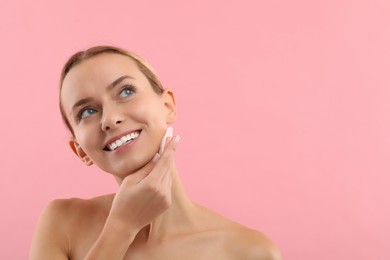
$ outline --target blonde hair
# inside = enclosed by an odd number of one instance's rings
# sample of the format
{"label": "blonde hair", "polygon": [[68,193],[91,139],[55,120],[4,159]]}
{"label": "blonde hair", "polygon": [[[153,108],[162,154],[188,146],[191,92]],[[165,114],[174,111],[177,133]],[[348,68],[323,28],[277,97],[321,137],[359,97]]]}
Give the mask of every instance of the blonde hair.
{"label": "blonde hair", "polygon": [[64,79],[71,69],[77,65],[90,58],[104,53],[111,53],[123,55],[128,57],[134,61],[141,72],[145,75],[152,87],[154,91],[158,94],[162,94],[164,90],[163,86],[150,64],[149,64],[141,57],[137,54],[118,47],[110,46],[96,46],[88,49],[84,51],[80,51],[71,56],[65,64],[62,70],[60,78],[60,86],[59,103],[61,115],[64,122],[74,137],[73,130],[65,114],[61,101],[61,92],[62,86]]}

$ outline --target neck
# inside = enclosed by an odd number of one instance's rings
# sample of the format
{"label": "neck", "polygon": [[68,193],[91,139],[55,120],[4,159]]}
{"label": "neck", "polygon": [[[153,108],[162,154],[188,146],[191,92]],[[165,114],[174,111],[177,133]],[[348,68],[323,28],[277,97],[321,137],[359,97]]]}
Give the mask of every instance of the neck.
{"label": "neck", "polygon": [[156,218],[150,225],[148,229],[148,241],[155,240],[162,240],[166,237],[185,232],[194,225],[193,217],[196,209],[195,204],[191,202],[184,190],[179,177],[179,173],[175,165],[171,173],[172,175],[172,183],[171,206],[163,213]]}
{"label": "neck", "polygon": [[135,240],[139,242],[154,241],[161,241],[169,237],[187,232],[195,226],[197,207],[189,198],[185,192],[180,180],[179,173],[174,163],[171,173],[172,181],[171,206],[167,210],[157,217],[156,217],[152,223],[141,230],[138,234]]}

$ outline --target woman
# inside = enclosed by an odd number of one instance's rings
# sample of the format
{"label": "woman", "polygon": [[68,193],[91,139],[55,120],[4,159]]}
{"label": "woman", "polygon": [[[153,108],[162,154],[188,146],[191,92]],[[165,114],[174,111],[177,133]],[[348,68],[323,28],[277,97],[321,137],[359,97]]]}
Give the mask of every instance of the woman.
{"label": "woman", "polygon": [[119,184],[117,193],[102,196],[88,200],[76,199],[57,200],[50,203],[43,213],[38,223],[30,251],[30,259],[163,259],[280,259],[279,254],[272,242],[262,234],[229,220],[203,207],[192,202],[184,192],[175,163],[174,154],[180,137],[167,138],[167,144],[162,144],[164,134],[170,131],[168,127],[176,121],[176,111],[174,95],[171,89],[164,89],[150,66],[139,56],[119,48],[107,46],[99,46],[74,54],[65,65],[62,72],[60,83],[60,105],[62,116],[72,135],[69,142],[70,146],[76,155],[87,165],[95,164],[104,171],[112,174]]}

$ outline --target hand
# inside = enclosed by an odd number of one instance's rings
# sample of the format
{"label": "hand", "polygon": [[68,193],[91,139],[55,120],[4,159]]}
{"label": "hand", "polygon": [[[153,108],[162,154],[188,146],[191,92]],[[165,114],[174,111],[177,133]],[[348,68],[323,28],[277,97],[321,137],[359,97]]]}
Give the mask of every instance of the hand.
{"label": "hand", "polygon": [[174,161],[174,155],[177,144],[179,140],[179,135],[174,138],[169,140],[165,146],[165,150],[161,156],[158,154],[145,166],[135,173],[126,177],[120,186],[114,198],[110,212],[110,216],[114,218],[120,226],[131,231],[137,230],[137,232],[147,225],[151,223],[155,218],[168,209],[171,204],[171,186],[172,184],[171,171]]}

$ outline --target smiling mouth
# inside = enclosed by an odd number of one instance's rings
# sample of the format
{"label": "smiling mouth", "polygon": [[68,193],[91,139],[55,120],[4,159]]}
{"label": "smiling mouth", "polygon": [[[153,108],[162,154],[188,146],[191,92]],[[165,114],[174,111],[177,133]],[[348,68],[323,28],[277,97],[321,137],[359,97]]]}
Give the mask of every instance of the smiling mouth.
{"label": "smiling mouth", "polygon": [[139,130],[137,131],[136,131],[126,135],[124,135],[106,146],[103,150],[108,151],[113,151],[121,147],[122,146],[131,142],[137,138],[139,137],[141,131]]}

